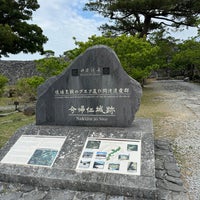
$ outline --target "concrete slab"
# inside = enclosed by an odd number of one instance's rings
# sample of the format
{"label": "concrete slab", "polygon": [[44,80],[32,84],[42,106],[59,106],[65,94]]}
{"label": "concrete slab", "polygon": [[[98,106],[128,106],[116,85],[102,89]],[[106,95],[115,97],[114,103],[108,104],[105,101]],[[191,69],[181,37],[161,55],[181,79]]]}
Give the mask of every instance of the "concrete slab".
{"label": "concrete slab", "polygon": [[[20,137],[22,135],[28,135],[32,136],[37,135],[44,136],[64,136],[66,139],[55,162],[51,168],[43,167],[0,163],[0,181],[11,182],[18,182],[26,184],[28,183],[34,185],[56,188],[95,192],[103,192],[112,195],[117,195],[130,196],[134,198],[155,199],[156,188],[155,183],[155,170],[154,147],[153,128],[151,119],[136,119],[133,123],[131,127],[125,128],[103,127],[81,127],[59,126],[43,126],[29,125],[18,130],[8,142],[0,151],[0,161],[4,158],[7,153]],[[107,173],[99,172],[83,171],[81,172],[76,170],[76,167],[86,140],[88,137],[103,138],[115,138],[141,140],[141,175],[130,175]]]}

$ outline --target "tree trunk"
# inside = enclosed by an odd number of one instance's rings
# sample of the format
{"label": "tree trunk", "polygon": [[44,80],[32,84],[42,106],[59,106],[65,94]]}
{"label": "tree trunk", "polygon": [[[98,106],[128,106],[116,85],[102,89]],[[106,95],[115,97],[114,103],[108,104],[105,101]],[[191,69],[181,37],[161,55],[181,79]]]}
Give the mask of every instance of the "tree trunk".
{"label": "tree trunk", "polygon": [[141,38],[148,35],[148,32],[150,28],[151,21],[151,17],[147,15],[146,14],[144,21],[144,26],[142,31],[139,36]]}

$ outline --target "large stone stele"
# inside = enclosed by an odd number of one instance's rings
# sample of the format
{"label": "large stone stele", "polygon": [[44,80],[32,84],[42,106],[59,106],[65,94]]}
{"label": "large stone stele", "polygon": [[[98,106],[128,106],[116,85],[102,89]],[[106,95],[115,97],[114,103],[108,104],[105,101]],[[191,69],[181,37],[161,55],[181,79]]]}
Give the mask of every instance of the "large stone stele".
{"label": "large stone stele", "polygon": [[36,125],[62,125],[85,126],[113,126],[124,127],[132,125],[136,112],[139,108],[142,91],[140,84],[129,76],[127,74],[123,69],[115,52],[107,46],[99,45],[87,49],[84,53],[77,57],[74,61],[61,75],[51,78],[38,88],[38,98],[36,108]]}

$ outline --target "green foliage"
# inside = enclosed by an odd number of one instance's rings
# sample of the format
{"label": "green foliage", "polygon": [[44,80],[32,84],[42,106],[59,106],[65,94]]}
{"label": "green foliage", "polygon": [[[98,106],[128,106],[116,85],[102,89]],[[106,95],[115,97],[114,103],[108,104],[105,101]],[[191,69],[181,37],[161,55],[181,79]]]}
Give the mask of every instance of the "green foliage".
{"label": "green foliage", "polygon": [[179,46],[178,52],[174,55],[173,59],[174,59],[175,64],[185,66],[189,64],[193,64],[198,67],[200,67],[200,56],[199,58],[200,52],[200,42],[196,41],[193,39],[191,40],[187,40],[180,44],[179,44],[178,48]]}
{"label": "green foliage", "polygon": [[29,53],[34,53],[38,51],[43,53],[43,44],[47,42],[47,37],[43,35],[42,29],[38,26],[34,24],[27,23],[26,21],[31,20],[33,12],[39,8],[39,5],[36,0],[20,0],[16,1],[12,0],[0,0],[0,11],[1,9],[0,16],[0,56],[8,56],[8,53],[15,54],[22,52],[26,53],[31,52]]}
{"label": "green foliage", "polygon": [[5,85],[8,83],[8,78],[0,74],[0,96],[3,94]]}
{"label": "green foliage", "polygon": [[150,36],[149,41],[157,46],[159,46],[159,50],[157,56],[157,64],[162,68],[170,68],[171,66],[171,62],[172,58],[176,51],[178,44],[176,43],[180,41],[168,35],[164,30],[160,30],[160,31],[154,33]]}
{"label": "green foliage", "polygon": [[182,70],[186,76],[188,76],[192,79],[198,75],[200,74],[195,74],[195,69],[199,70],[200,72],[200,56],[199,58],[200,52],[200,42],[199,42],[194,39],[190,39],[192,40],[187,40],[182,43],[178,45],[178,50],[174,55],[172,61],[174,69],[181,71]]}
{"label": "green foliage", "polygon": [[91,36],[90,39],[89,37],[87,42],[79,42],[74,38],[75,39],[75,43],[78,47],[73,50],[72,50],[65,52],[65,56],[66,54],[70,59],[74,59],[75,58],[82,53],[89,47],[100,44],[109,46],[110,47],[115,51],[118,56],[121,63],[127,73],[131,76],[137,80],[141,82],[142,80],[148,76],[152,69],[154,69],[159,66],[156,63],[156,58],[159,48],[155,46],[153,46],[147,41],[143,38],[139,38],[136,36],[132,36],[122,35],[118,37]]}
{"label": "green foliage", "polygon": [[45,79],[46,79],[53,76],[60,74],[69,64],[70,63],[66,62],[64,58],[48,57],[50,58],[46,58],[42,59],[36,61],[36,65],[37,69],[42,75]]}
{"label": "green foliage", "polygon": [[17,83],[17,89],[18,95],[21,95],[29,97],[29,99],[35,99],[37,91],[37,87],[43,83],[45,79],[42,77],[38,76],[34,76],[29,78],[24,78],[20,79]]}
{"label": "green foliage", "polygon": [[153,31],[158,30],[162,28],[166,29],[170,27],[176,30],[180,28],[191,26],[198,26],[200,17],[200,4],[199,0],[186,1],[180,0],[167,0],[163,1],[159,0],[117,0],[113,1],[101,0],[89,0],[85,6],[85,10],[93,11],[105,17],[110,19],[112,23],[102,25],[100,28],[104,33],[111,32],[115,35],[126,33],[133,35],[139,33],[140,37],[146,36]]}

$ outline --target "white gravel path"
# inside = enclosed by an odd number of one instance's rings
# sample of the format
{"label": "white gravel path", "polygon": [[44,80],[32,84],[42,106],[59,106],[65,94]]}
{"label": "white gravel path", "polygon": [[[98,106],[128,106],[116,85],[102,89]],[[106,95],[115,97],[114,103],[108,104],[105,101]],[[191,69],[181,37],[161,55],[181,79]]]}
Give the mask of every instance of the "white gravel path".
{"label": "white gravel path", "polygon": [[[160,99],[169,105],[169,113],[172,113],[172,115],[165,117],[161,120],[160,125],[165,127],[165,131],[163,131],[163,135],[161,137],[166,137],[171,141],[174,146],[175,154],[176,154],[182,169],[182,177],[188,190],[191,200],[200,200],[200,84],[189,83],[181,81],[157,81],[152,84],[154,90],[158,91],[165,95],[168,98]],[[175,133],[175,138],[170,138],[169,132],[173,132]]]}

